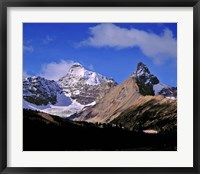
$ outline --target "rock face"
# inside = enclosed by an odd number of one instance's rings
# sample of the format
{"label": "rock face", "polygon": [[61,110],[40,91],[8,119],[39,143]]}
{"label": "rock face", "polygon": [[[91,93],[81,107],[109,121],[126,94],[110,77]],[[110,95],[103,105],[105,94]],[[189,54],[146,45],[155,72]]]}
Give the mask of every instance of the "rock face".
{"label": "rock face", "polygon": [[23,96],[24,100],[29,101],[27,102],[33,103],[37,105],[47,105],[48,103],[55,104],[57,101],[57,93],[61,93],[62,91],[58,84],[55,81],[51,80],[47,80],[43,78],[34,76],[35,77],[28,77],[24,79],[23,80]]}
{"label": "rock face", "polygon": [[132,103],[138,99],[141,94],[139,94],[139,89],[136,83],[136,82],[135,78],[131,77],[125,81],[117,86],[112,90],[104,97],[100,99],[98,103],[94,106],[80,113],[81,117],[79,117],[75,120],[81,121],[98,122],[102,122],[102,123],[111,121],[112,120],[118,116],[119,116],[121,112],[127,109]]}
{"label": "rock face", "polygon": [[77,63],[76,62],[69,70],[67,74],[58,81],[59,86],[63,89],[64,92],[79,103],[83,105],[86,105],[91,103],[97,100],[97,98],[101,98],[103,93],[107,93],[110,89],[116,86],[116,82],[114,80],[101,75],[95,72],[89,71],[84,68],[81,64]]}
{"label": "rock face", "polygon": [[48,80],[44,78],[40,77],[28,77],[23,80],[23,90],[24,108],[36,110],[64,117],[67,117],[73,114],[78,112],[85,107],[87,107],[94,104],[115,86],[117,85],[114,80],[101,75],[95,72],[89,71],[85,69],[82,65],[78,63],[74,63],[64,77],[60,78],[57,82],[52,80]]}
{"label": "rock face", "polygon": [[131,75],[127,80],[122,83],[118,85],[103,97],[93,106],[86,109],[79,113],[79,117],[74,118],[77,121],[84,121],[96,123],[110,123],[123,126],[128,129],[135,130],[146,130],[146,131],[150,130],[154,132],[165,131],[176,128],[177,105],[176,98],[176,88],[173,88],[159,82],[158,78],[150,73],[150,72],[146,65],[139,63],[136,72]]}
{"label": "rock face", "polygon": [[177,88],[175,87],[165,87],[161,89],[158,94],[161,95],[163,95],[164,96],[172,99],[176,99],[177,97]]}
{"label": "rock face", "polygon": [[147,66],[140,62],[137,66],[136,72],[133,73],[129,78],[119,85],[112,79],[91,71],[86,70],[80,63],[74,63],[64,77],[60,78],[57,82],[39,77],[29,77],[24,79],[23,84],[23,90],[24,108],[35,110],[37,110],[62,117],[68,117],[73,120],[97,123],[110,123],[123,126],[129,129],[139,130],[141,129],[150,130],[156,132],[171,129],[173,126],[176,127],[176,96],[177,90],[175,87],[171,87],[160,82],[158,78],[151,73]]}
{"label": "rock face", "polygon": [[136,81],[138,86],[141,94],[145,96],[146,95],[162,95],[166,97],[176,98],[177,94],[177,90],[175,87],[171,87],[167,85],[160,82],[157,77],[152,74],[151,73],[147,66],[141,62],[139,64],[138,62],[136,73],[135,71]]}
{"label": "rock face", "polygon": [[153,86],[159,83],[159,81],[157,77],[150,73],[150,72],[146,65],[144,65],[141,61],[139,64],[138,62],[136,73],[135,72],[136,76],[136,81],[139,88],[139,92],[143,95],[154,95],[155,93],[154,88],[153,90]]}

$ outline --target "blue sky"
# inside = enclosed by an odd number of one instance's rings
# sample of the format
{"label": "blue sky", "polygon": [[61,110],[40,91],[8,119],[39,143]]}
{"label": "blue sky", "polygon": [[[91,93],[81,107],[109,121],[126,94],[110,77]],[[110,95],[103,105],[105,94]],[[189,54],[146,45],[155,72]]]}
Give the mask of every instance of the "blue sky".
{"label": "blue sky", "polygon": [[56,80],[66,74],[68,66],[72,63],[72,61],[81,63],[88,69],[99,73],[106,76],[114,78],[119,83],[127,79],[136,69],[137,63],[141,61],[149,67],[150,71],[160,79],[160,81],[172,86],[177,86],[177,25],[174,23],[104,23],[98,23],[23,23],[23,67],[24,75],[39,75],[47,78]]}

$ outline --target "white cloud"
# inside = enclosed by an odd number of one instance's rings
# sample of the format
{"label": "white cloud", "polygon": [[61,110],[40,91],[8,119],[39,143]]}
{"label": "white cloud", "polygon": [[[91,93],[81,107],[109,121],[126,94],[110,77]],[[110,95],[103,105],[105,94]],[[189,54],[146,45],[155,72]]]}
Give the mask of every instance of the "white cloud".
{"label": "white cloud", "polygon": [[54,62],[48,63],[50,64],[45,64],[42,66],[42,70],[40,74],[39,75],[47,79],[52,80],[56,80],[56,81],[60,79],[62,77],[67,74],[68,70],[70,69],[74,62],[72,61],[66,61],[62,60],[58,63]]}
{"label": "white cloud", "polygon": [[129,29],[120,27],[113,24],[100,24],[93,27],[89,28],[91,36],[87,39],[81,42],[80,43],[81,46],[87,45],[95,47],[111,47],[119,49],[134,47],[139,47],[143,53],[145,55],[153,59],[154,63],[158,63],[157,64],[161,63],[166,60],[171,59],[176,59],[177,53],[177,42],[172,33],[168,28],[164,30],[162,35],[158,35],[154,33],[136,29],[134,28]]}
{"label": "white cloud", "polygon": [[45,44],[47,44],[53,41],[54,39],[48,35],[47,34],[45,38],[44,38],[42,43]]}
{"label": "white cloud", "polygon": [[27,46],[28,45],[23,45],[23,49],[25,53],[26,52],[32,53],[34,50],[34,49],[31,45]]}

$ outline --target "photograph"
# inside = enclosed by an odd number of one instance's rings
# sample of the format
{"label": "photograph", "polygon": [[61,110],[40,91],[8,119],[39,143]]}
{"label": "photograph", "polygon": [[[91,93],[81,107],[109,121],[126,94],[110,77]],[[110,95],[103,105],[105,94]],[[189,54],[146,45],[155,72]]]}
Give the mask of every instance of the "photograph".
{"label": "photograph", "polygon": [[23,151],[177,151],[177,23],[103,23],[25,23],[23,25],[23,75],[22,73],[23,89]]}

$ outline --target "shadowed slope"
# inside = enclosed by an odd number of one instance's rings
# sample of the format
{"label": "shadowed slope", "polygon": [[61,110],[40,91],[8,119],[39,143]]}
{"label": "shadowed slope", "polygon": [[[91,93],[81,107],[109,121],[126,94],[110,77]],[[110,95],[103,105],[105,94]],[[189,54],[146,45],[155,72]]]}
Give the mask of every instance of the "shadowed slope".
{"label": "shadowed slope", "polygon": [[125,110],[115,119],[111,122],[111,123],[123,125],[126,128],[130,130],[144,131],[145,130],[154,130],[158,132],[175,131],[176,131],[177,125],[177,104],[176,100],[167,99],[162,96],[144,96],[146,97],[141,96],[131,107],[126,110]]}

